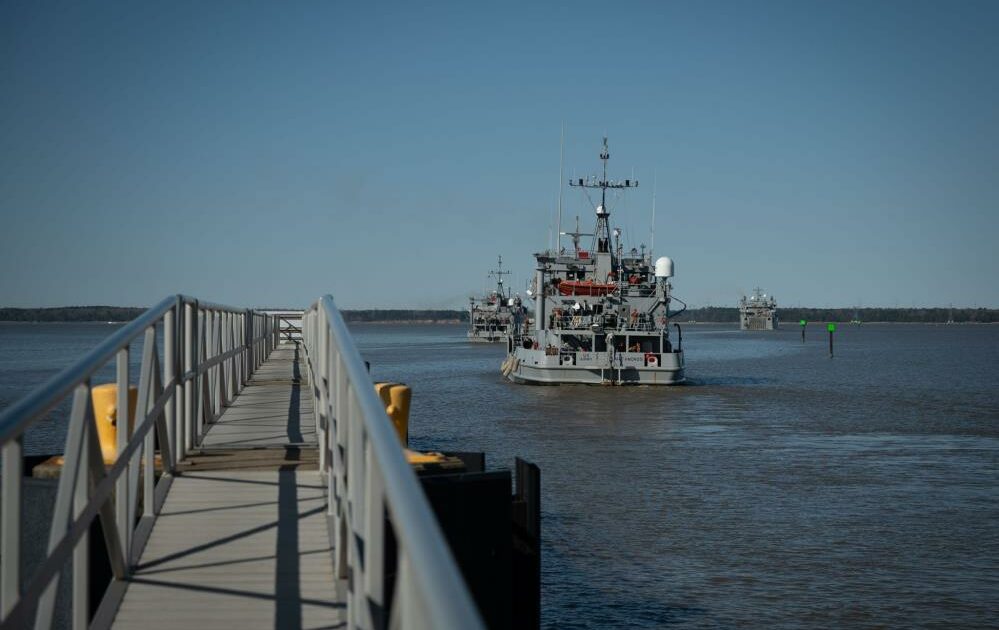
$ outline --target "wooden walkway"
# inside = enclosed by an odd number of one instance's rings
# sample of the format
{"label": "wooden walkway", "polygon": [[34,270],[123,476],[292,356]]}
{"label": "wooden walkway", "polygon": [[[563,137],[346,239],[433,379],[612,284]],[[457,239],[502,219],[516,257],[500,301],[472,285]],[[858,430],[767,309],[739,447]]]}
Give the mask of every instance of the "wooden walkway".
{"label": "wooden walkway", "polygon": [[286,343],[277,348],[205,436],[202,452],[195,454],[181,465],[113,623],[113,627],[147,630],[162,628],[345,628],[343,599],[337,597],[326,517],[325,490],[316,466],[316,440],[311,399],[297,345]]}

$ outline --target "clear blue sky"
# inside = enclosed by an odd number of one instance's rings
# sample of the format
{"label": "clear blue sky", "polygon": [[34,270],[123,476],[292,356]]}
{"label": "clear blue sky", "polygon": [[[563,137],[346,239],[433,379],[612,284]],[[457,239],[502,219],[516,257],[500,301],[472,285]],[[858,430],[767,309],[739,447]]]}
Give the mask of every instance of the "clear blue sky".
{"label": "clear blue sky", "polygon": [[[0,306],[91,304],[146,305],[176,291],[237,305],[302,305],[329,291],[346,307],[460,307],[502,253],[521,289],[533,266],[531,253],[547,246],[557,191],[560,123],[566,123],[565,176],[596,172],[601,135],[610,135],[612,176],[639,178],[642,187],[612,207],[612,218],[634,245],[648,240],[653,173],[658,177],[656,252],[676,260],[675,294],[695,305],[734,305],[740,293],[760,284],[784,305],[840,306],[998,306],[999,172],[999,2],[742,2],[727,3],[433,3],[65,3],[3,2],[0,17]],[[565,192],[565,214],[592,226],[592,207],[575,190]]]}

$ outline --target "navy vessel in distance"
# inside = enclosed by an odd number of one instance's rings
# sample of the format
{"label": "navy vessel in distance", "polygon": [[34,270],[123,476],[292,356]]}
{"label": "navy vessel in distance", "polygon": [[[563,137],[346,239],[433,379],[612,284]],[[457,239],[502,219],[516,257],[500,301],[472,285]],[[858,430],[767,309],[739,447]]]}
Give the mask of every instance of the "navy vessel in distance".
{"label": "navy vessel in distance", "polygon": [[767,296],[758,286],[749,298],[742,296],[739,303],[740,325],[740,330],[775,330],[778,326],[777,302],[773,296]]}
{"label": "navy vessel in distance", "polygon": [[515,321],[515,313],[522,318],[524,310],[519,297],[511,295],[509,290],[505,288],[503,277],[512,272],[502,270],[502,256],[499,256],[497,269],[490,271],[488,275],[496,278],[496,288],[481,297],[471,296],[469,300],[469,314],[470,328],[467,334],[467,340],[474,342],[501,342],[512,332]]}
{"label": "navy vessel in distance", "polygon": [[[536,272],[527,296],[534,301],[534,322],[507,336],[508,355],[501,368],[505,376],[516,383],[551,384],[573,383],[588,384],[642,384],[657,385],[678,384],[684,381],[684,361],[681,332],[677,324],[675,343],[670,333],[670,318],[686,309],[686,304],[672,296],[673,261],[667,256],[654,260],[651,248],[624,250],[620,228],[611,229],[607,193],[637,187],[637,180],[612,180],[607,177],[608,147],[604,137],[602,150],[603,176],[569,181],[572,187],[601,190],[600,201],[595,209],[596,223],[593,233],[580,233],[579,228],[566,234],[572,237],[572,249],[561,248],[561,232],[555,250],[536,253]],[[680,311],[670,313],[671,299],[684,306]],[[590,248],[582,247],[581,237],[592,237]]]}

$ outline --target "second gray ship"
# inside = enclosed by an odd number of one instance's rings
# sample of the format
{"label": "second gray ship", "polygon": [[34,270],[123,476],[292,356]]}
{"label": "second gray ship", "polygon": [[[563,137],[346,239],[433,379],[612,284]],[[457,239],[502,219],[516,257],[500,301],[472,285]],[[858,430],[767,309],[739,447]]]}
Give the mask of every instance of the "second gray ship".
{"label": "second gray ship", "polygon": [[502,270],[502,256],[499,256],[497,269],[489,272],[489,276],[496,278],[496,288],[485,293],[483,297],[472,296],[469,300],[469,312],[470,326],[467,336],[468,341],[489,343],[503,341],[507,335],[513,332],[516,319],[524,320],[524,310],[519,296],[514,296],[505,287],[503,277],[511,272]]}

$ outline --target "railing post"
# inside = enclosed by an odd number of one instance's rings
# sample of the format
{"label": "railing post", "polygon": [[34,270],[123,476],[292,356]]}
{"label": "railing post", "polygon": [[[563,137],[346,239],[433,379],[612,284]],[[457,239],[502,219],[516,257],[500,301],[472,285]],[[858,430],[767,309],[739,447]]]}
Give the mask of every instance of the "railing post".
{"label": "railing post", "polygon": [[21,525],[23,501],[22,496],[23,472],[23,434],[3,446],[2,485],[2,516],[0,516],[0,577],[0,619],[5,619],[20,598],[21,553]]}
{"label": "railing post", "polygon": [[[129,361],[130,351],[128,346],[118,352],[116,360],[117,409],[116,416],[116,449],[119,456],[126,449],[131,436],[130,428],[135,421],[131,416],[131,410],[129,390]],[[127,469],[116,482],[115,500],[117,525],[120,533],[119,539],[122,547],[123,556],[127,566],[129,556],[128,552],[131,542],[131,521],[128,511],[129,506],[128,495],[128,476]]]}
{"label": "railing post", "polygon": [[[228,359],[220,359],[218,365],[219,369],[220,397],[220,403],[217,410],[218,415],[221,415],[223,409],[229,402],[231,394],[228,390],[229,386],[228,369]],[[216,348],[217,356],[222,356],[226,351],[227,341],[227,313],[223,311],[218,311],[218,325],[217,344]]]}
{"label": "railing post", "polygon": [[251,337],[254,350],[253,369],[254,373],[259,367],[262,353],[262,344],[258,338],[258,330],[263,329],[259,326],[261,317],[257,314],[254,314],[252,321],[252,335]]}
{"label": "railing post", "polygon": [[[89,553],[89,532],[82,534],[73,551],[72,586],[72,625],[75,630],[86,630],[89,625],[89,577],[90,572]],[[97,436],[93,435],[94,423],[89,421],[92,417],[92,413],[86,413],[81,420],[83,422],[81,452],[73,465],[77,466],[73,499],[72,520],[78,519],[89,503],[89,461],[92,451],[89,442]],[[92,405],[89,395],[86,404]],[[89,381],[85,387],[90,388]]]}
{"label": "railing post", "polygon": [[[143,424],[147,423],[151,424],[144,436],[142,471],[143,480],[143,517],[154,518],[155,443],[156,428],[154,423],[156,418],[149,418],[149,411],[154,407],[158,392],[156,391],[158,350],[157,351],[155,334],[147,334],[147,343],[151,344],[152,349],[147,384],[147,399],[143,409],[136,411],[141,414]],[[167,461],[162,461],[163,467],[167,468]]]}
{"label": "railing post", "polygon": [[348,417],[347,391],[348,387],[344,362],[338,346],[335,350],[336,356],[336,386],[335,403],[336,433],[334,437],[333,450],[335,494],[337,498],[337,517],[345,520],[346,484],[346,464],[344,458],[348,435],[351,429]]}
{"label": "railing post", "polygon": [[384,487],[380,472],[370,442],[367,443],[364,454],[366,471],[365,482],[364,566],[363,592],[370,605],[365,605],[361,608],[366,612],[365,626],[371,628],[387,628],[387,620],[375,614],[384,612],[384,526],[385,522],[384,505]]}
{"label": "railing post", "polygon": [[[229,400],[227,404],[231,403],[241,389],[241,380],[237,375],[239,371],[239,355],[235,353],[228,359],[229,367]],[[235,313],[227,313],[226,321],[227,323],[227,332],[226,336],[227,344],[227,352],[234,351],[237,349],[237,344],[236,321],[237,317]]]}
{"label": "railing post", "polygon": [[[213,368],[213,375],[212,382],[214,389],[212,417],[213,422],[221,414],[223,401],[224,399],[222,389],[224,383],[222,371],[224,366],[220,360]],[[213,359],[221,354],[221,313],[213,311],[212,318],[211,358]]]}
{"label": "railing post", "polygon": [[351,618],[362,624],[365,617],[364,586],[370,566],[367,561],[367,547],[368,541],[363,539],[363,548],[358,542],[358,537],[363,537],[367,529],[368,517],[365,510],[368,481],[366,477],[367,467],[365,457],[368,446],[368,438],[357,397],[358,388],[363,384],[354,382],[348,393],[348,414],[350,429],[348,437],[349,442],[347,463],[348,467],[348,522],[351,533],[351,550],[355,553],[351,565],[354,569],[354,586],[350,598],[354,611],[348,613]]}
{"label": "railing post", "polygon": [[186,456],[187,449],[192,446],[193,431],[192,427],[195,408],[194,387],[197,378],[191,374],[194,367],[194,319],[195,315],[194,306],[189,303],[184,303],[183,359],[183,372],[185,376],[183,383],[184,395],[184,407],[183,428],[178,441],[178,461],[183,460]]}
{"label": "railing post", "polygon": [[252,328],[253,318],[252,311],[247,309],[243,316],[243,382],[244,386],[249,380],[254,368],[252,356],[253,355],[252,344]]}
{"label": "railing post", "polygon": [[329,423],[328,404],[328,375],[327,371],[328,341],[328,327],[323,327],[320,332],[318,345],[315,349],[317,353],[315,358],[318,362],[318,372],[314,369],[313,377],[319,382],[313,383],[319,390],[319,399],[318,404],[314,405],[319,453],[319,470],[324,472],[326,463],[325,442],[325,428]]}
{"label": "railing post", "polygon": [[333,437],[336,431],[335,399],[336,400],[335,388],[337,368],[335,358],[337,354],[333,336],[327,330],[327,341],[325,345],[326,351],[324,361],[327,377],[324,385],[327,396],[324,407],[326,415],[326,421],[323,441],[320,446],[325,457],[326,471],[328,477],[333,469],[333,454],[331,446],[334,442]]}
{"label": "railing post", "polygon": [[[199,414],[197,419],[198,425],[198,432],[196,438],[201,435],[202,423],[207,424],[211,413],[211,404],[214,399],[214,392],[211,381],[212,369],[204,366],[204,373],[199,377],[198,386]],[[204,309],[199,312],[198,319],[197,346],[196,350],[199,366],[206,365],[209,358],[208,347],[210,340],[210,311]]]}
{"label": "railing post", "polygon": [[[163,382],[168,386],[174,388],[174,395],[167,400],[164,411],[167,429],[167,440],[170,445],[172,453],[176,453],[176,433],[175,429],[177,405],[176,395],[177,389],[170,382],[176,376],[175,353],[176,334],[175,321],[175,308],[166,312],[163,319],[164,337],[164,349]],[[173,462],[163,461],[164,470],[171,470]]]}
{"label": "railing post", "polygon": [[[204,418],[205,424],[208,424],[214,416],[217,387],[216,386],[216,366],[207,367],[206,368],[206,384],[208,397],[207,406],[204,411]],[[204,335],[203,358],[207,366],[214,353],[214,323],[215,317],[214,312],[210,310],[206,310],[204,314]]]}
{"label": "railing post", "polygon": [[194,352],[195,378],[195,409],[192,442],[192,449],[197,445],[205,421],[205,417],[208,412],[205,408],[205,402],[206,396],[205,387],[208,380],[207,374],[201,374],[202,362],[205,357],[205,334],[204,330],[207,313],[199,308],[196,312],[196,338]]}

